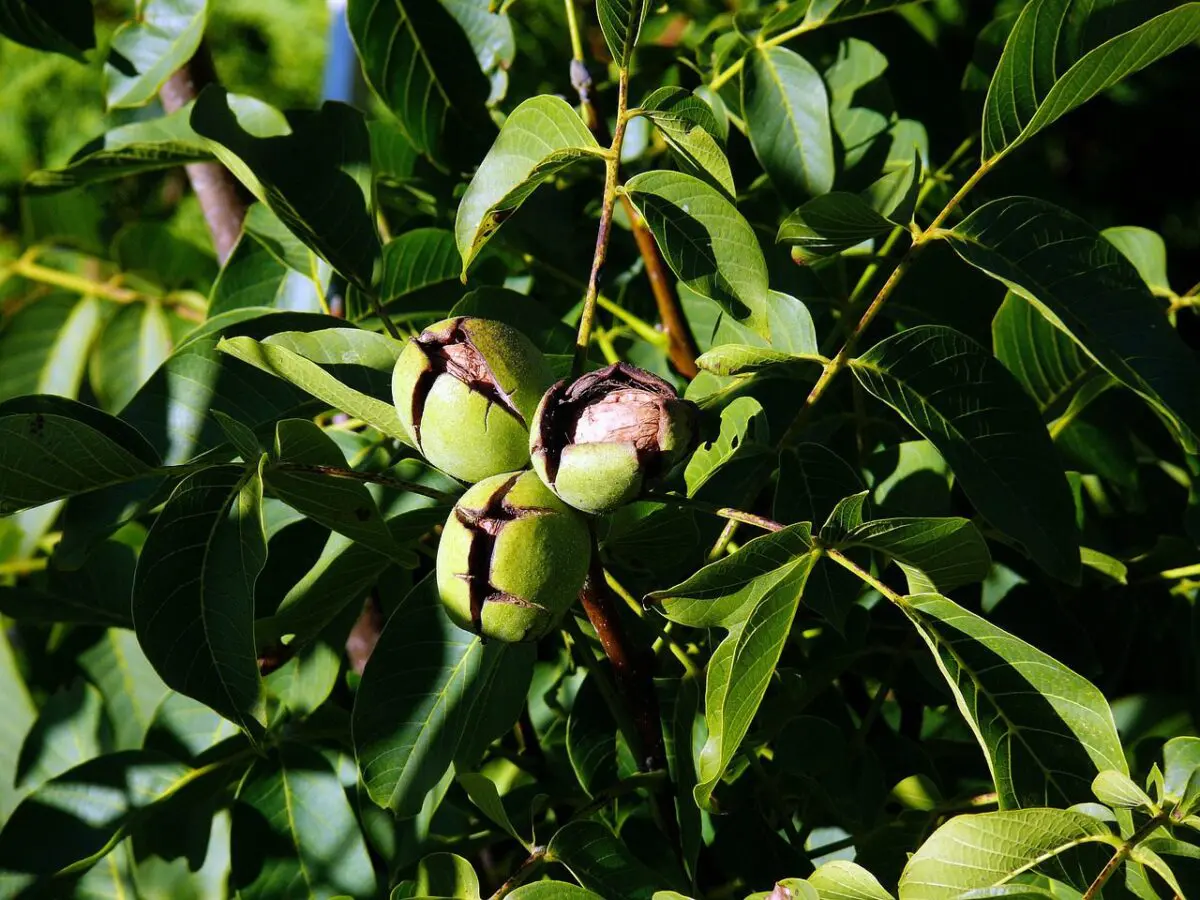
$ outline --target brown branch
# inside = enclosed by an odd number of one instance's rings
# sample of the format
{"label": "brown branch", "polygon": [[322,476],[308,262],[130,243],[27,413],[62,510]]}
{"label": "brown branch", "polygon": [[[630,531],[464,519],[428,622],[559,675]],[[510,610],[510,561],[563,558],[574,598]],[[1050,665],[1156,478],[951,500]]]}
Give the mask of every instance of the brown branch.
{"label": "brown branch", "polygon": [[[636,648],[630,640],[619,617],[615,596],[607,583],[599,555],[598,547],[594,546],[589,573],[580,595],[580,601],[609,661],[619,693],[628,709],[639,747],[635,751],[640,772],[664,771],[668,770],[659,708],[653,680],[654,655],[646,648]],[[676,853],[680,852],[680,835],[669,779],[661,790],[655,792],[655,807],[663,829]]]}
{"label": "brown branch", "polygon": [[[227,260],[241,232],[247,208],[232,174],[219,163],[214,161],[194,163],[185,166],[188,178],[199,201],[206,223],[211,234],[218,259],[223,264]],[[192,59],[169,78],[160,90],[160,100],[165,111],[170,114],[194,100],[205,86],[216,82],[212,59],[206,44],[202,41]]]}
{"label": "brown branch", "polygon": [[[620,199],[624,210],[631,223],[633,235],[641,256],[654,298],[662,327],[668,338],[668,358],[678,373],[689,380],[699,373],[696,361],[699,351],[683,313],[674,285],[654,237],[626,194],[620,193]],[[603,119],[599,115],[593,99],[593,83],[583,60],[573,58],[570,70],[572,85],[577,92],[585,123],[601,145],[609,143],[610,137]],[[617,184],[623,184],[623,179],[618,176]]]}

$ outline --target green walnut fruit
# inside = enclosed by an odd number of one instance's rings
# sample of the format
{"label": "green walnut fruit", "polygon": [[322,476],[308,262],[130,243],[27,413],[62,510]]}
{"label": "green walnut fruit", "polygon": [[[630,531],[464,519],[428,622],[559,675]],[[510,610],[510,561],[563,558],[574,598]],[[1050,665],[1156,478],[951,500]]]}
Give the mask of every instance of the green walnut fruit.
{"label": "green walnut fruit", "polygon": [[482,637],[506,642],[535,641],[554,628],[578,595],[587,574],[591,551],[590,533],[584,518],[556,498],[531,471],[495,475],[473,486],[460,499],[445,524],[438,550],[436,572],[439,595],[453,623]]}
{"label": "green walnut fruit", "polygon": [[409,341],[395,365],[392,386],[394,402],[407,435],[429,462],[446,473],[465,482],[476,482],[499,473],[514,471],[528,464],[529,424],[540,398],[554,377],[542,353],[517,329],[494,320],[460,317],[437,322]]}
{"label": "green walnut fruit", "polygon": [[531,457],[539,477],[564,501],[575,508],[594,514],[608,513],[636,498],[648,486],[666,474],[694,448],[698,437],[696,406],[680,397],[670,384],[651,373],[623,363],[617,363],[569,382],[559,382],[546,393],[537,410],[531,432]]}

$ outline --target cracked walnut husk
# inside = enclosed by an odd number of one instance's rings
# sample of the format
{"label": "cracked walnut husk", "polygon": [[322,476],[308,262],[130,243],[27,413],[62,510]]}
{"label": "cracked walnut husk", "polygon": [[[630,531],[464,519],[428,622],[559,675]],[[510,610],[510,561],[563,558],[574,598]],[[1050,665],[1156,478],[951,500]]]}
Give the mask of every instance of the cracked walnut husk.
{"label": "cracked walnut husk", "polygon": [[657,376],[625,363],[616,363],[570,382],[560,381],[547,392],[538,407],[531,432],[531,455],[535,471],[557,496],[575,508],[594,514],[608,513],[635,499],[648,486],[664,476],[697,445],[697,412],[694,404],[679,397],[673,386]]}
{"label": "cracked walnut husk", "polygon": [[460,499],[446,522],[438,549],[436,574],[439,596],[452,622],[486,639],[508,642],[535,641],[554,628],[578,595],[587,573],[591,551],[591,539],[586,520],[552,494],[531,471],[496,475],[473,486]]}
{"label": "cracked walnut husk", "polygon": [[465,482],[476,482],[493,475],[522,468],[528,463],[528,429],[538,401],[554,377],[542,353],[517,329],[497,321],[459,316],[436,323],[408,342],[398,360],[392,377],[393,398],[402,424],[411,441],[432,465]]}

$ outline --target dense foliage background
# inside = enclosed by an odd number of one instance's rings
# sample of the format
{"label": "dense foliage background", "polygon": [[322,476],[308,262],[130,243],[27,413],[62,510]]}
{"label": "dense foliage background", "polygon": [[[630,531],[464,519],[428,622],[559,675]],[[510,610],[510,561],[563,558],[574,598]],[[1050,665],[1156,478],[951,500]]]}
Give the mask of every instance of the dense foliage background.
{"label": "dense foliage background", "polygon": [[[0,1],[0,513],[0,896],[692,898],[943,900],[959,897],[1183,897],[1200,891],[1198,702],[1200,181],[1196,169],[1200,4],[1153,0],[687,2],[650,7],[633,50],[642,4],[406,0],[348,3],[363,78],[354,106],[320,103],[330,15],[319,1]],[[439,526],[462,488],[406,446],[390,404],[390,371],[402,338],[451,312],[508,320],[527,332],[565,375],[583,317],[591,365],[622,358],[668,378],[704,409],[703,446],[656,496],[596,522],[607,584],[555,634],[535,646],[483,645],[444,619],[429,581]],[[185,163],[225,165],[245,231],[231,250],[215,242]],[[992,72],[1015,79],[1013,108],[1039,106],[1077,60],[1094,78],[1017,147]],[[169,117],[157,94],[201,44],[217,79]],[[605,182],[605,148],[616,133],[625,204]],[[595,268],[597,224],[613,215],[606,266]],[[490,218],[466,219],[459,201],[487,193]],[[487,153],[498,135],[527,166]]]}

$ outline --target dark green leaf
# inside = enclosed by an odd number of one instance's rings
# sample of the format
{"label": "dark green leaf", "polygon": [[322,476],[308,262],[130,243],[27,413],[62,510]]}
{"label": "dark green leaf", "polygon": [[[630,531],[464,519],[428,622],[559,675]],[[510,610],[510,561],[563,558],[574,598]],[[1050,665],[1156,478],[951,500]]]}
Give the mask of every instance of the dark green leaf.
{"label": "dark green leaf", "polygon": [[76,398],[87,369],[87,359],[104,325],[107,305],[95,298],[78,298],[55,295],[39,299],[5,317],[0,336],[0,399],[7,399],[25,394],[52,394]]}
{"label": "dark green leaf", "polygon": [[159,464],[158,456],[137,431],[120,420],[78,402],[48,395],[15,398],[0,404],[0,513],[7,514],[64,497],[130,481],[150,474]]}
{"label": "dark green leaf", "polygon": [[99,755],[101,750],[100,733],[103,710],[103,700],[99,691],[87,682],[76,679],[69,689],[54,694],[43,704],[33,725],[25,737],[19,758],[14,786],[19,789],[35,788],[70,769]]}
{"label": "dark green leaf", "polygon": [[716,494],[741,496],[722,476],[731,473],[739,484],[748,478],[747,472],[773,461],[773,455],[767,445],[767,421],[761,405],[751,397],[739,397],[722,410],[720,431],[716,439],[697,448],[686,467],[684,475],[689,495],[694,497],[704,491],[707,497]]}
{"label": "dark green leaf", "polygon": [[742,76],[742,102],[748,133],[756,155],[774,184],[785,197],[808,198],[827,193],[833,186],[835,166],[828,93],[820,73],[800,55],[783,47],[756,47],[748,54]]}
{"label": "dark green leaf", "polygon": [[495,824],[499,826],[508,834],[528,849],[530,845],[513,826],[494,782],[484,774],[467,772],[457,776],[457,780],[473,803]]}
{"label": "dark green leaf", "polygon": [[597,892],[602,897],[619,897],[631,900],[650,900],[656,885],[663,879],[640,862],[605,825],[595,821],[575,821],[559,829],[551,839],[547,848],[547,856],[567,867],[586,889]]}
{"label": "dark green leaf", "polygon": [[596,676],[588,676],[580,686],[568,718],[566,734],[566,749],[571,766],[580,785],[589,796],[595,796],[598,791],[611,785],[617,779],[617,751],[616,736],[617,724],[608,706]]}
{"label": "dark green leaf", "polygon": [[95,46],[92,4],[86,0],[66,0],[52,4],[39,0],[0,0],[0,34],[10,39],[33,48],[59,53],[82,62],[85,52]]}
{"label": "dark green leaf", "polygon": [[819,536],[822,544],[833,544],[842,541],[848,533],[862,524],[864,517],[870,514],[869,492],[865,490],[839,500],[820,529]]}
{"label": "dark green leaf", "polygon": [[1131,74],[1200,38],[1200,3],[1187,2],[1168,9],[1164,4],[1135,0],[1112,0],[1097,10],[1086,0],[1036,0],[1027,5],[1012,29],[988,91],[983,120],[983,153],[986,160],[1008,152],[1071,110]]}
{"label": "dark green leaf", "polygon": [[[479,751],[514,723],[524,696],[534,647],[493,642],[484,645],[473,635],[452,625],[441,609],[432,576],[413,589],[387,623],[364,674],[354,705],[354,740],[361,776],[372,800],[403,818],[418,814],[427,794],[442,778],[453,761],[466,751]],[[510,721],[492,733],[486,733],[495,713],[490,707],[514,710]]]}
{"label": "dark green leaf", "polygon": [[257,198],[271,208],[291,232],[350,281],[366,291],[372,287],[381,251],[370,210],[370,141],[364,121],[360,112],[344,104],[328,102],[317,112],[294,112],[286,122],[281,115],[267,127],[261,120],[250,121],[222,89],[210,86],[197,99],[189,123],[207,142],[216,156]]}
{"label": "dark green leaf", "polygon": [[235,811],[232,841],[234,882],[239,884],[239,896],[252,900],[298,895],[329,898],[342,894],[358,897],[373,896],[377,885],[360,827],[337,775],[323,756],[312,749],[295,744],[284,744],[273,758],[256,763],[237,790],[240,808]]}
{"label": "dark green leaf", "polygon": [[[176,792],[195,771],[180,762],[150,751],[125,751],[92,759],[52,779],[23,800],[0,834],[0,871],[27,883],[50,876],[70,865],[97,859],[114,846],[130,823],[152,806]],[[54,840],[43,839],[46,834],[54,834]]]}
{"label": "dark green leaf", "polygon": [[119,628],[108,628],[100,640],[78,657],[80,666],[100,691],[114,732],[114,745],[117,750],[139,749],[158,708],[169,692],[142,651],[133,632]]}
{"label": "dark green leaf", "polygon": [[841,538],[840,547],[863,546],[882,553],[895,561],[906,574],[909,593],[947,592],[963,585],[984,581],[990,571],[991,559],[986,543],[976,527],[966,518],[896,518],[874,520],[860,525]]}
{"label": "dark green leaf", "polygon": [[992,322],[994,354],[1013,374],[1042,410],[1057,408],[1096,373],[1095,365],[1069,336],[1051,324],[1031,303],[1015,293],[1009,292]]}
{"label": "dark green leaf", "polygon": [[265,486],[271,494],[320,524],[402,564],[414,564],[415,560],[410,552],[405,552],[393,539],[375,501],[364,483],[320,471],[324,469],[348,469],[347,460],[334,441],[309,420],[289,419],[277,423],[272,462],[264,471]]}
{"label": "dark green leaf", "polygon": [[437,159],[444,150],[452,154],[465,148],[456,145],[465,139],[471,148],[494,133],[485,105],[491,89],[475,61],[475,54],[461,26],[441,3],[406,0],[350,0],[347,10],[348,27],[356,45],[366,80],[396,117],[411,145],[427,156]]}
{"label": "dark green leaf", "polygon": [[[0,719],[7,724],[0,732],[0,782],[7,786],[14,785],[20,750],[26,733],[35,720],[36,712],[23,679],[7,633],[0,635]],[[7,822],[22,794],[15,789],[0,790],[0,820]]]}
{"label": "dark green leaf", "polygon": [[262,479],[258,473],[234,466],[216,466],[187,477],[173,493],[148,534],[139,561],[133,593],[133,616],[140,644],[162,679],[172,688],[205,703],[255,735],[264,722],[263,696],[253,632],[255,582],[266,561],[266,537],[262,514]]}
{"label": "dark green leaf", "polygon": [[597,0],[596,5],[597,18],[611,55],[618,67],[628,68],[640,31],[648,10],[648,0]]}
{"label": "dark green leaf", "polygon": [[[1200,393],[1193,389],[1200,380],[1200,362],[1173,330],[1131,263],[1087,222],[1051,204],[1031,198],[1010,198],[991,202],[977,210],[946,235],[962,258],[998,279],[1038,308],[1049,320],[1065,332],[1116,379],[1143,397],[1175,426],[1189,450],[1200,446]],[[1200,3],[1197,7],[1197,23],[1200,28]]]}
{"label": "dark green leaf", "polygon": [[1079,536],[1074,503],[1055,451],[1034,404],[1008,372],[985,349],[955,330],[939,326],[918,326],[887,339],[852,362],[853,372],[866,389],[895,409],[942,454],[975,507],[992,524],[1022,544],[1029,556],[1053,576],[1072,583],[1079,579]]}
{"label": "dark green leaf", "polygon": [[626,191],[652,231],[665,260],[678,278],[690,289],[717,302],[735,318],[766,338],[770,338],[766,309],[769,286],[766,263],[754,231],[732,203],[720,191],[696,177],[679,172],[651,171],[637,175],[626,184]]}
{"label": "dark green leaf", "polygon": [[[63,190],[133,174],[159,170],[211,158],[211,152],[202,139],[192,129],[188,122],[193,107],[189,104],[172,114],[116,127],[77,150],[65,165],[55,169],[44,169],[33,172],[27,179],[27,185],[34,190]],[[253,104],[257,102],[245,97],[232,97],[231,103]]]}
{"label": "dark green leaf", "polygon": [[406,232],[386,244],[383,249],[383,266],[379,294],[381,303],[385,304],[426,287],[458,278],[462,265],[456,248],[454,234],[446,229],[434,228],[418,228]]}
{"label": "dark green leaf", "polygon": [[105,74],[107,104],[111,108],[143,106],[153,100],[169,77],[191,59],[199,46],[207,21],[207,0],[144,0],[138,7],[136,17],[124,24],[113,34]]}
{"label": "dark green leaf", "polygon": [[941,596],[928,594],[908,597],[902,607],[925,640],[988,761],[1002,808],[1064,806],[1092,800],[1091,782],[1097,772],[1111,769],[1128,775],[1128,769],[1110,707],[1096,686],[1038,649]]}
{"label": "dark green leaf", "polygon": [[862,491],[864,487],[856,472],[837,454],[820,444],[805,443],[781,454],[779,476],[774,502],[773,517],[785,523],[800,522],[816,523],[825,521],[839,500]]}
{"label": "dark green leaf", "polygon": [[737,195],[729,162],[722,147],[721,129],[713,110],[704,100],[677,87],[662,87],[651,93],[642,103],[644,114],[657,128],[685,171],[711,182],[732,198]]}
{"label": "dark green leaf", "polygon": [[473,177],[459,204],[455,226],[455,234],[464,275],[482,247],[494,234],[506,218],[529,197],[540,184],[576,161],[588,158],[601,159],[604,152],[576,112],[562,98],[546,95],[531,98],[523,102],[507,117],[499,135]]}
{"label": "dark green leaf", "polygon": [[178,327],[172,328],[171,314],[156,300],[130,304],[119,310],[106,325],[94,350],[91,365],[91,383],[106,410],[115,412],[122,409],[171,353]]}

